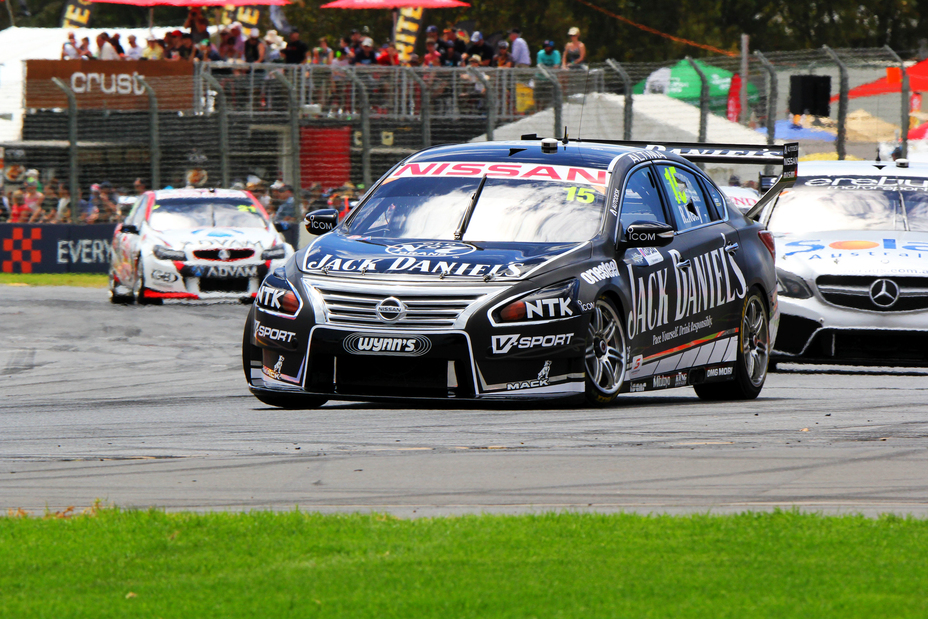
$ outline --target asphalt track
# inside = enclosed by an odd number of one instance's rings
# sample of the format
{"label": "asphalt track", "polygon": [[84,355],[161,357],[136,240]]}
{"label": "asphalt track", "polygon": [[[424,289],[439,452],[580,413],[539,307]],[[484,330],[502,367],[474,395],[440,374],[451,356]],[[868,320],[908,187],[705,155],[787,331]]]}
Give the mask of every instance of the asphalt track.
{"label": "asphalt track", "polygon": [[703,403],[688,389],[625,396],[609,409],[578,408],[574,405],[441,407],[332,403],[318,410],[286,411],[266,407],[249,395],[241,375],[239,350],[246,307],[236,304],[113,307],[99,289],[0,287],[0,509],[51,510],[88,506],[97,499],[124,507],[157,507],[169,510],[290,509],[321,511],[386,511],[402,516],[490,512],[517,513],[557,510],[632,511],[642,513],[723,513],[790,507],[826,513],[887,513],[928,515],[928,370],[836,370],[820,373],[797,368],[771,375],[759,400],[747,403]]}

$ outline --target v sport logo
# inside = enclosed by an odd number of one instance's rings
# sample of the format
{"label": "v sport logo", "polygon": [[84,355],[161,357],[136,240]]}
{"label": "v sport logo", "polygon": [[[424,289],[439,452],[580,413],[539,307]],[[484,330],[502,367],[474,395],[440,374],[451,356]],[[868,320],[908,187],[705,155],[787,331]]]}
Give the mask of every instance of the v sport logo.
{"label": "v sport logo", "polygon": [[519,334],[492,336],[491,345],[492,354],[505,354],[514,348],[521,350],[531,349],[537,347],[547,348],[569,344],[574,333],[561,334],[542,336],[529,336],[523,337]]}

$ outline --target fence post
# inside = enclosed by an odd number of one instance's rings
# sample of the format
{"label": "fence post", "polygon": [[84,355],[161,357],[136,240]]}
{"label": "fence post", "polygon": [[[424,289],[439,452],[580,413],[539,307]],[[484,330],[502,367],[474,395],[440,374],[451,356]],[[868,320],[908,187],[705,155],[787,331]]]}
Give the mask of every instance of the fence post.
{"label": "fence post", "polygon": [[839,160],[844,160],[846,156],[846,122],[848,103],[849,82],[847,68],[834,51],[826,45],[823,45],[823,49],[837,66],[839,70],[840,80],[838,110],[838,124],[836,146],[837,156]]}
{"label": "fence post", "polygon": [[708,81],[704,73],[695,61],[687,55],[686,59],[690,64],[701,80],[700,101],[700,117],[698,142],[702,143],[707,141],[707,124],[709,109],[709,88]]}
{"label": "fence post", "polygon": [[554,113],[554,130],[553,137],[557,138],[563,135],[564,128],[562,116],[563,100],[563,92],[559,81],[555,75],[546,66],[539,64],[536,68],[543,73],[548,80],[552,83],[554,95],[553,109]]}
{"label": "fence post", "polygon": [[775,132],[776,110],[778,91],[778,80],[775,69],[766,57],[759,51],[755,51],[754,54],[767,72],[770,80],[768,90],[766,117],[767,139],[767,144],[772,146],[775,142]]}
{"label": "fence post", "polygon": [[421,106],[420,115],[422,126],[422,131],[423,147],[427,148],[431,146],[431,112],[430,107],[431,105],[429,89],[425,82],[416,72],[412,67],[406,67],[405,72],[417,83],[420,88],[421,96]]}
{"label": "fence post", "polygon": [[632,86],[630,78],[626,70],[616,61],[612,59],[607,59],[606,64],[622,78],[624,86],[625,103],[623,117],[624,124],[623,139],[629,142],[632,138],[633,106]]}
{"label": "fence post", "polygon": [[207,83],[216,93],[214,102],[214,106],[219,115],[219,143],[222,186],[226,188],[230,187],[228,119],[225,94],[221,84],[209,73],[204,70],[202,76]]}
{"label": "fence post", "polygon": [[151,171],[151,183],[152,188],[157,189],[161,187],[160,178],[160,166],[161,160],[160,139],[159,112],[157,98],[155,91],[142,76],[139,75],[134,78],[143,86],[148,96],[149,102],[150,128],[150,149]]}
{"label": "fence post", "polygon": [[496,93],[492,88],[486,75],[482,72],[473,67],[467,67],[467,72],[479,80],[484,86],[486,90],[487,104],[487,141],[493,141],[493,133],[495,125],[496,113]]}
{"label": "fence post", "polygon": [[909,78],[902,60],[887,44],[884,48],[894,59],[898,63],[901,73],[902,80],[901,87],[901,120],[900,145],[902,153],[902,158],[907,158],[907,149],[910,111],[909,106],[909,99],[910,89]]}
{"label": "fence post", "polygon": [[79,213],[80,193],[78,159],[78,122],[76,96],[66,83],[59,78],[52,78],[53,83],[65,93],[68,99],[69,121],[68,131],[69,137],[69,175],[70,209],[71,223],[79,223]]}
{"label": "fence post", "polygon": [[[274,71],[271,76],[280,82],[288,92],[288,106],[290,127],[291,177],[291,184],[297,205],[302,205],[301,176],[300,153],[300,109],[298,103],[298,97],[293,83],[284,76],[282,71]],[[297,213],[298,219],[302,213]]]}
{"label": "fence post", "polygon": [[372,182],[371,175],[371,163],[370,159],[371,153],[370,107],[367,89],[363,81],[359,78],[354,69],[347,69],[346,73],[354,85],[360,96],[360,107],[362,130],[362,176],[365,189],[369,188]]}

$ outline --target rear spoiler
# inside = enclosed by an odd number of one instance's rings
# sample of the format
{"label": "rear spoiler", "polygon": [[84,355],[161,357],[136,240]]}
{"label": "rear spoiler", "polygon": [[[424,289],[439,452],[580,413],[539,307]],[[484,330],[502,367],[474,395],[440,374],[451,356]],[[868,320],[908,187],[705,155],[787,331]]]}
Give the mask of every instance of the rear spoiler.
{"label": "rear spoiler", "polygon": [[[779,145],[722,144],[601,140],[595,139],[578,139],[572,141],[599,143],[623,146],[653,151],[662,151],[671,152],[695,163],[720,163],[774,165],[781,166],[782,172],[771,187],[745,215],[756,220],[766,206],[770,202],[784,189],[793,185],[796,179],[798,166],[798,143],[792,142]],[[539,139],[534,135],[523,135],[521,139]]]}

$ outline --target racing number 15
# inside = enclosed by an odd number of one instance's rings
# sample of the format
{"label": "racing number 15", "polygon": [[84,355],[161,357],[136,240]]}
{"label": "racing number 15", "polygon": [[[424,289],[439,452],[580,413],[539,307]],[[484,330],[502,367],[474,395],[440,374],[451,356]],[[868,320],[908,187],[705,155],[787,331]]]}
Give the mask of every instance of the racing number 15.
{"label": "racing number 15", "polygon": [[591,203],[594,201],[595,197],[593,190],[588,188],[568,187],[566,201],[578,201],[584,203]]}

